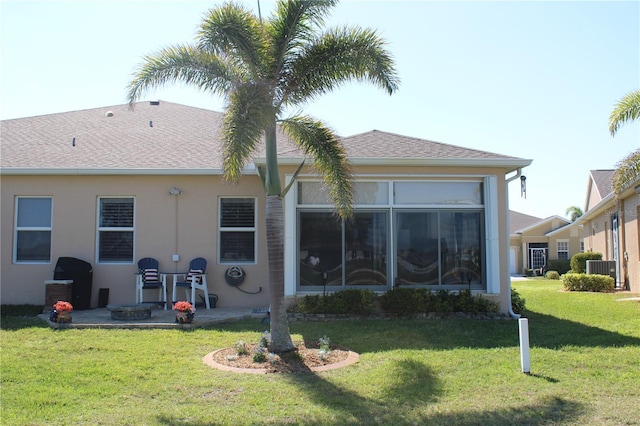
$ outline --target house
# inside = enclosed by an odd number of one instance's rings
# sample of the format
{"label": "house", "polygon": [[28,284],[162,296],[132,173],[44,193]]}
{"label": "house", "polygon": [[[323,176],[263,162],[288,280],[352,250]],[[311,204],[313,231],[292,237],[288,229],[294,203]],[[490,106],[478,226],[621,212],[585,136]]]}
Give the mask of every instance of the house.
{"label": "house", "polygon": [[[255,167],[266,161],[261,147],[238,185],[227,184],[222,177],[222,150],[219,136],[222,113],[165,102],[138,102],[133,109],[123,105],[2,121],[1,143],[1,304],[44,303],[44,281],[52,278],[58,257],[75,257],[93,265],[91,307],[97,306],[98,289],[109,289],[109,304],[134,302],[136,262],[145,256],[159,259],[161,272],[185,272],[192,258],[207,258],[208,291],[218,296],[218,307],[263,307],[268,305],[268,268],[265,226],[265,196]],[[450,290],[469,289],[499,303],[503,312],[510,310],[507,187],[532,160],[518,158],[375,130],[343,138],[356,177],[354,221],[344,223],[337,220],[318,176],[306,165],[285,198],[285,294],[287,298],[357,287],[382,292],[396,285]],[[305,156],[280,132],[278,148],[282,180],[289,183]],[[245,271],[242,283],[228,284],[225,276],[230,267]]]}
{"label": "house", "polygon": [[558,216],[551,216],[545,219],[539,218],[514,211],[509,211],[510,223],[510,274],[524,274],[526,270],[538,270],[547,266],[548,260],[569,259],[575,254],[583,251],[582,240],[582,225]]}
{"label": "house", "polygon": [[640,293],[640,235],[638,216],[640,212],[640,183],[638,179],[630,183],[617,198],[612,186],[615,170],[591,170],[589,176],[584,214],[577,221],[583,226],[585,250],[602,253],[604,261],[615,261],[616,288],[620,290],[629,290],[634,293]]}

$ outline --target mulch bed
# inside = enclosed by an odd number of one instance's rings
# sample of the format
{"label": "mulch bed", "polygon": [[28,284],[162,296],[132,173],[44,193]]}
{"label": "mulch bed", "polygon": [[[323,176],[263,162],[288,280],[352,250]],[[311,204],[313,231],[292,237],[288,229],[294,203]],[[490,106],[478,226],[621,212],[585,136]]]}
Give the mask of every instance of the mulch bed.
{"label": "mulch bed", "polygon": [[358,361],[359,356],[353,352],[335,345],[330,345],[330,352],[321,356],[318,344],[314,342],[297,342],[294,350],[286,353],[278,354],[268,354],[266,362],[253,362],[253,354],[256,344],[246,344],[249,353],[245,355],[239,355],[234,347],[226,348],[215,351],[205,356],[204,362],[213,367],[223,370],[250,373],[301,373],[334,369],[353,364]]}

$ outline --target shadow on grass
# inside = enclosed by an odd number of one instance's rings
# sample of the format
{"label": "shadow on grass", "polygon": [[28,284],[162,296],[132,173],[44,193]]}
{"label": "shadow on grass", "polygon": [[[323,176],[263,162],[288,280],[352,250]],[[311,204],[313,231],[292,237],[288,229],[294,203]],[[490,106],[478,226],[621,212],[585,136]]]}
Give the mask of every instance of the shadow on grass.
{"label": "shadow on grass", "polygon": [[[324,335],[329,336],[333,342],[360,353],[400,349],[416,349],[449,350],[459,348],[486,348],[519,347],[518,321],[512,320],[492,320],[445,319],[441,320],[423,320],[363,321],[339,323],[293,323],[292,332],[304,334],[305,340],[313,340]],[[640,346],[640,338],[626,335],[572,321],[538,313],[528,313],[531,346],[554,349],[565,346],[596,347]]]}
{"label": "shadow on grass", "polygon": [[530,334],[530,346],[541,347],[551,349],[555,349],[566,346],[589,347],[609,347],[632,346],[640,346],[640,338],[629,336],[576,322],[558,318],[553,316],[534,312],[528,312],[527,316],[529,324]]}
{"label": "shadow on grass", "polygon": [[[443,395],[442,384],[430,368],[421,363],[412,361],[401,361],[394,364],[395,380],[391,383],[381,383],[373,396],[367,396],[338,386],[313,373],[286,375],[282,378],[296,384],[300,398],[309,399],[316,406],[324,407],[323,413],[316,416],[310,415],[300,418],[287,417],[286,422],[275,419],[256,424],[272,424],[291,423],[301,425],[322,425],[326,424],[357,425],[413,425],[417,424],[440,425],[512,425],[516,424],[537,425],[557,424],[571,421],[583,413],[585,409],[581,404],[558,397],[542,399],[523,406],[502,407],[494,410],[466,410],[429,413],[429,405],[436,404]],[[174,425],[177,419],[165,416],[157,418],[161,424]],[[181,423],[193,426],[202,426],[216,423],[201,422]]]}

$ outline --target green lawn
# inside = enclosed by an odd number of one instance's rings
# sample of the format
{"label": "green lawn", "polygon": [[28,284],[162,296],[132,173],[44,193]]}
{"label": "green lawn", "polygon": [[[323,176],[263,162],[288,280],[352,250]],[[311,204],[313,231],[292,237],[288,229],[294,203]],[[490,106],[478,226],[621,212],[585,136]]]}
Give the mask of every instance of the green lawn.
{"label": "green lawn", "polygon": [[257,342],[265,326],[252,319],[215,328],[186,332],[175,330],[52,330],[34,319],[3,318],[0,343],[2,425],[275,425],[286,424],[323,425],[327,424],[352,425],[557,425],[633,425],[640,419],[640,302],[615,300],[629,295],[561,292],[561,282],[533,279],[513,284],[527,302],[531,348],[531,376],[520,373],[517,320],[379,320],[291,323],[294,339],[316,340],[325,335],[334,343],[348,347],[361,355],[358,365],[317,374],[289,375],[251,375],[219,371],[203,365],[202,356],[216,349],[231,346],[237,341]]}

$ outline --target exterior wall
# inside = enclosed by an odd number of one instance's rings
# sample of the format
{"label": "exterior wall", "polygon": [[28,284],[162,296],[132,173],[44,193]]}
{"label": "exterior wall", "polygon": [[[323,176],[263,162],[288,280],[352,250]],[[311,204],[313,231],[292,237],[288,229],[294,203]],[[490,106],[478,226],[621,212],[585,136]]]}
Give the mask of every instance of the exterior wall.
{"label": "exterior wall", "polygon": [[640,195],[633,193],[631,196],[623,200],[621,206],[621,222],[623,226],[621,239],[623,264],[621,272],[623,279],[621,283],[633,293],[640,293],[640,236],[639,231],[640,223],[638,219],[640,212]]}
{"label": "exterior wall", "polygon": [[614,260],[613,255],[613,241],[611,225],[611,219],[613,214],[617,213],[619,217],[618,244],[619,257],[617,274],[618,278],[617,286],[628,289],[633,293],[640,293],[640,240],[638,216],[640,210],[639,195],[632,191],[631,193],[619,201],[617,205],[612,202],[611,205],[601,206],[598,211],[593,213],[584,224],[584,232],[585,250],[603,253],[603,260]]}
{"label": "exterior wall", "polygon": [[[242,185],[235,186],[222,183],[220,176],[5,176],[1,179],[1,268],[2,304],[44,304],[45,292],[44,280],[52,279],[56,261],[61,256],[76,257],[93,264],[92,307],[97,305],[98,288],[109,288],[109,303],[132,303],[135,299],[135,274],[138,260],[143,257],[153,257],[159,260],[161,272],[187,272],[190,259],[197,257],[206,257],[209,292],[219,295],[218,307],[268,307],[268,265],[263,223],[264,211],[264,192],[257,176],[243,176]],[[236,196],[256,196],[258,200],[257,208],[258,234],[257,265],[241,265],[247,274],[242,289],[253,292],[262,287],[263,291],[255,295],[248,295],[226,284],[223,276],[229,264],[220,265],[217,260],[218,198],[223,195]],[[13,264],[14,217],[16,196],[51,196],[53,200],[52,245],[51,264]],[[99,196],[135,196],[135,235],[134,262],[127,264],[99,264],[96,259],[97,205]],[[174,185],[184,192],[178,197],[167,194]],[[174,252],[180,255],[180,262],[172,262]]]}
{"label": "exterior wall", "polygon": [[[507,184],[505,180],[503,169],[489,168],[439,167],[361,167],[355,166],[353,171],[356,178],[369,179],[393,180],[446,179],[464,179],[465,177],[482,178],[487,182],[494,182],[495,186],[486,185],[485,192],[486,226],[487,230],[486,241],[487,247],[493,247],[494,252],[487,256],[486,264],[487,274],[487,291],[481,293],[488,299],[500,304],[501,312],[506,313],[511,305],[508,289],[510,284],[509,263],[509,243],[507,204]],[[285,294],[292,298],[295,294],[295,259],[297,259],[294,248],[296,233],[295,226],[289,221],[285,235],[288,246],[285,250]],[[286,218],[294,216],[296,209],[294,191],[290,191],[285,201]],[[295,171],[294,167],[284,169],[285,176],[289,176]],[[304,169],[300,176],[308,176],[309,169]]]}
{"label": "exterior wall", "polygon": [[[135,274],[138,260],[144,256],[159,259],[161,272],[185,272],[192,257],[207,258],[209,292],[219,295],[218,307],[265,307],[269,305],[268,265],[264,218],[265,196],[258,176],[244,176],[238,186],[223,183],[221,176],[146,175],[126,176],[50,176],[2,175],[1,180],[1,268],[2,304],[43,304],[45,297],[44,280],[52,279],[56,260],[63,256],[77,257],[93,264],[92,307],[96,306],[100,288],[109,288],[109,303],[132,303],[135,299]],[[487,289],[482,295],[500,304],[502,313],[509,309],[509,241],[507,213],[507,186],[503,169],[494,168],[354,167],[355,177],[405,179],[474,177],[485,179],[486,245],[489,252],[486,263]],[[251,292],[262,290],[259,294],[246,294],[226,284],[223,273],[232,265],[219,263],[217,259],[218,223],[218,200],[220,196],[256,196],[258,201],[257,218],[257,263],[253,265],[240,264],[247,274],[241,289]],[[17,196],[52,196],[53,202],[52,243],[51,262],[47,264],[17,264],[13,262],[15,200]],[[134,262],[125,264],[101,264],[96,261],[97,219],[98,199],[102,196],[135,196],[135,234]],[[291,299],[296,294],[294,282],[291,287],[291,265],[285,264],[288,281],[285,295]],[[291,215],[290,196],[285,202],[286,222],[295,229],[295,214]],[[296,166],[283,166],[281,172],[283,177],[294,172]],[[169,190],[175,186],[183,192],[180,196],[169,195]],[[172,254],[180,254],[180,261],[172,262]],[[285,262],[292,262],[285,252]]]}

